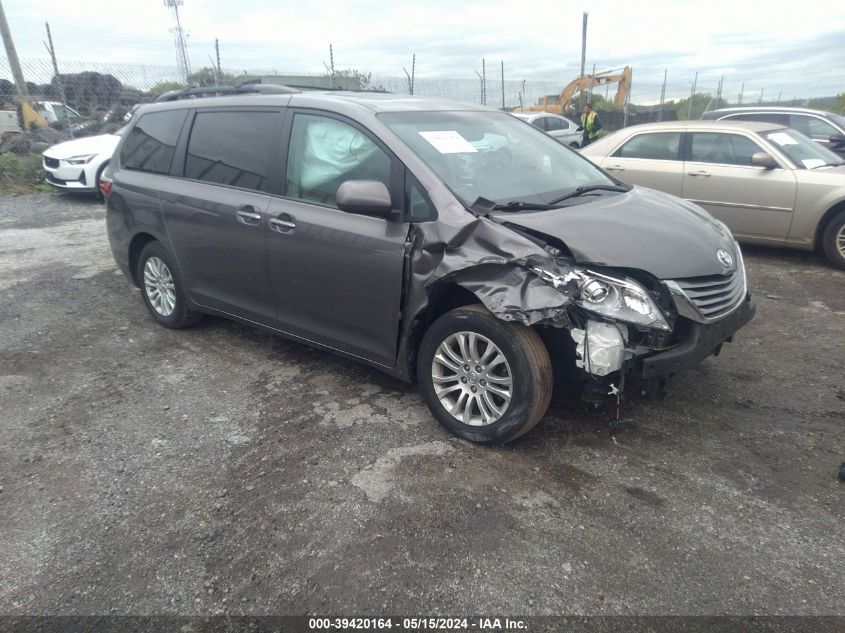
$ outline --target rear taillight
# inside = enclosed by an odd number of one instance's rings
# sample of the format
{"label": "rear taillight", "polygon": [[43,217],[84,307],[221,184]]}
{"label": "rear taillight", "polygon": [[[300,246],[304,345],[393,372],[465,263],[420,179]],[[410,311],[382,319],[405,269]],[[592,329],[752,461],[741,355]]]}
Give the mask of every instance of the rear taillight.
{"label": "rear taillight", "polygon": [[110,194],[112,187],[112,180],[105,177],[101,177],[100,182],[100,190],[103,196],[107,196]]}

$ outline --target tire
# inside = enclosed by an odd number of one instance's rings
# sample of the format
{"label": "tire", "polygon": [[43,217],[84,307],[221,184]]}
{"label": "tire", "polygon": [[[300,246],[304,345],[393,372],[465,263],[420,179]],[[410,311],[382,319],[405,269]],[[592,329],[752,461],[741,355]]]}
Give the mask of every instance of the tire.
{"label": "tire", "polygon": [[[498,319],[480,304],[455,309],[443,315],[432,324],[421,341],[417,363],[417,375],[423,397],[436,419],[447,429],[463,439],[482,444],[501,444],[515,439],[531,430],[542,418],[548,407],[552,391],[552,368],[547,350],[539,336],[534,330],[521,324],[504,322]],[[468,372],[456,362],[456,358],[443,349],[444,344],[459,358],[474,359],[479,364]],[[462,347],[469,349],[471,336],[475,338],[475,353],[463,354]],[[456,417],[445,407],[458,405]],[[497,350],[505,362],[494,363]],[[500,396],[499,392],[509,392],[509,402]],[[469,404],[460,408],[459,400]],[[496,350],[491,352],[488,344],[492,344]],[[471,371],[481,366],[482,372]],[[506,386],[509,375],[511,384]],[[440,389],[439,396],[435,381]]]}
{"label": "tire", "polygon": [[825,229],[822,238],[822,245],[824,253],[828,260],[835,266],[845,270],[845,211],[842,211],[834,216]]}
{"label": "tire", "polygon": [[156,240],[145,245],[140,254],[136,270],[136,278],[144,302],[151,316],[162,326],[173,329],[185,328],[198,322],[203,315],[190,309],[184,290],[184,286],[173,259],[167,250]]}

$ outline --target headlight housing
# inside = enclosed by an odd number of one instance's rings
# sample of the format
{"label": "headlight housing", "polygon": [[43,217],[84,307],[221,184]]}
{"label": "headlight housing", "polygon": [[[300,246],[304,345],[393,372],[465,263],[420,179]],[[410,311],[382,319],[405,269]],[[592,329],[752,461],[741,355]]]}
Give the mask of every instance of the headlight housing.
{"label": "headlight housing", "polygon": [[672,331],[663,314],[647,291],[638,283],[630,278],[618,279],[591,271],[584,271],[579,288],[579,297],[576,301],[577,305],[588,311],[607,317],[634,324],[668,331]]}
{"label": "headlight housing", "polygon": [[663,314],[647,291],[638,283],[630,278],[620,279],[586,269],[577,269],[562,276],[540,268],[532,268],[534,272],[544,280],[557,288],[574,280],[578,287],[576,304],[585,310],[605,317],[633,324],[668,331],[672,330]]}
{"label": "headlight housing", "polygon": [[90,155],[85,155],[75,156],[70,158],[64,159],[68,164],[73,165],[80,165],[90,163],[98,154],[92,154]]}

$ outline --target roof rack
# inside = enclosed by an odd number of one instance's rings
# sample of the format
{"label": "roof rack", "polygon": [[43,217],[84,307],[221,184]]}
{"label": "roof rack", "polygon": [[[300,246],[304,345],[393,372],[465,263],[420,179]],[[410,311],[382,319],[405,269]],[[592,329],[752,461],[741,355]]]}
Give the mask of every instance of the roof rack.
{"label": "roof rack", "polygon": [[289,94],[299,92],[298,88],[272,84],[248,83],[239,85],[226,85],[193,87],[165,92],[156,98],[154,102],[164,102],[211,96],[217,96],[251,94]]}

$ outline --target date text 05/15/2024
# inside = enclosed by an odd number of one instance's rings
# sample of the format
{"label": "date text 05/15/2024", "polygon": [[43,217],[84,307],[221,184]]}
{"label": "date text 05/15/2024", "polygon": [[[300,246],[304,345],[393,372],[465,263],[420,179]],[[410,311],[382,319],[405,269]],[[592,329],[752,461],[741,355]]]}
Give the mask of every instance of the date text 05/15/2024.
{"label": "date text 05/15/2024", "polygon": [[313,630],[360,630],[365,631],[388,630],[394,629],[411,631],[428,630],[440,631],[445,630],[470,630],[487,631],[510,630],[527,630],[527,625],[524,620],[498,617],[454,618],[432,617],[404,617],[400,618],[382,617],[353,617],[349,618],[327,617],[314,617],[308,619],[308,629]]}

